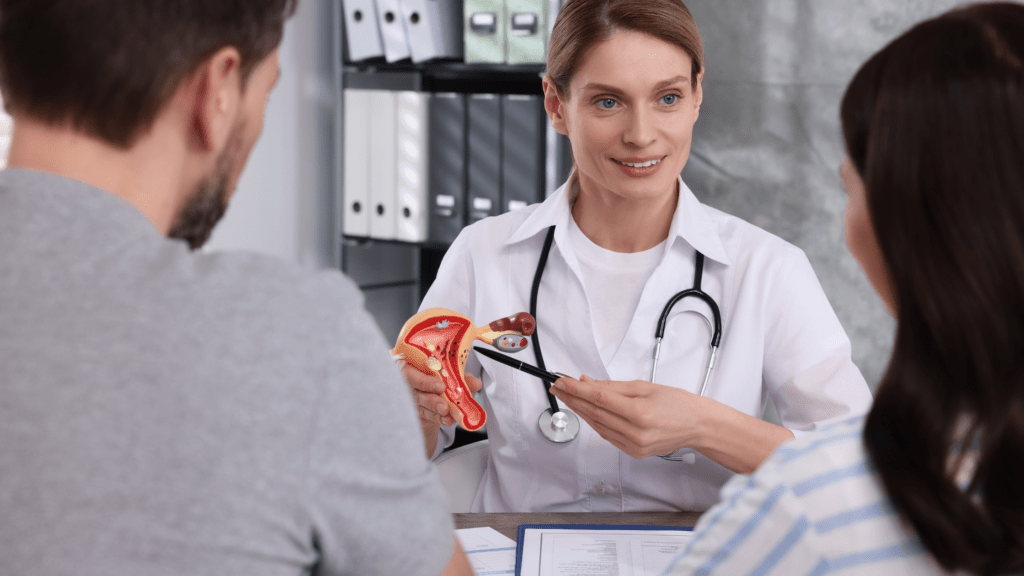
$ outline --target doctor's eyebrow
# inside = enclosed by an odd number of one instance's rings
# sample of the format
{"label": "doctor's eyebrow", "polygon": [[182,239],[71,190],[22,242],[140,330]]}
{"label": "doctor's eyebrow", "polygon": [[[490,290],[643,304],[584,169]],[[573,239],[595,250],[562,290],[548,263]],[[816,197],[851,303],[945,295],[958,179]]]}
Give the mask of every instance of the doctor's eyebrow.
{"label": "doctor's eyebrow", "polygon": [[[689,87],[690,83],[689,77],[684,75],[680,75],[657,83],[651,91],[656,92],[668,87],[677,83],[682,83]],[[599,83],[588,83],[583,87],[583,91],[596,90],[620,94],[622,89],[616,87]]]}

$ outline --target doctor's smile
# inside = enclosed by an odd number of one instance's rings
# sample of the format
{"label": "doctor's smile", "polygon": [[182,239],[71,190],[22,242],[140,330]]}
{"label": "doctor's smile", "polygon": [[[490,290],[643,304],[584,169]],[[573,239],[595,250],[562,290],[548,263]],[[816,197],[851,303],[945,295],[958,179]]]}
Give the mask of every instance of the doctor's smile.
{"label": "doctor's smile", "polygon": [[644,177],[652,175],[658,171],[662,165],[662,161],[666,156],[662,156],[651,159],[630,158],[621,160],[617,159],[613,159],[622,169],[625,174],[632,177]]}

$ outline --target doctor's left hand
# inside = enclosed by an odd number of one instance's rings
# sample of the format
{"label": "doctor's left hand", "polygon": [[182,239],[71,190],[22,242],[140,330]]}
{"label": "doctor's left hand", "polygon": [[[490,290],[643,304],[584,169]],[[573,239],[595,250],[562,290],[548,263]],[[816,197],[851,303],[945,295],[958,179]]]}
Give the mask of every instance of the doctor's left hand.
{"label": "doctor's left hand", "polygon": [[639,459],[671,452],[679,448],[696,446],[700,438],[701,428],[700,422],[701,406],[707,399],[687,391],[644,381],[597,381],[583,374],[579,379],[561,378],[550,388],[555,396],[584,420],[605,439],[632,457]]}

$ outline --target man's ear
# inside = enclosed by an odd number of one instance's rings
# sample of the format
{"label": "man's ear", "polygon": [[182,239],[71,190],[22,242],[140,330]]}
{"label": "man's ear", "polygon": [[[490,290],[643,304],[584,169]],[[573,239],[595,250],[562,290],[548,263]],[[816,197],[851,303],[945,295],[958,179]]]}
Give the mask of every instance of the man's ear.
{"label": "man's ear", "polygon": [[546,112],[554,129],[559,133],[568,136],[564,114],[564,107],[565,103],[564,96],[547,74],[542,78],[542,85],[544,93],[544,104]]}
{"label": "man's ear", "polygon": [[240,68],[241,58],[237,49],[233,47],[224,47],[201,64],[191,79],[195,96],[192,110],[194,135],[197,143],[206,150],[218,150],[224,147],[234,126],[242,100],[242,86]]}

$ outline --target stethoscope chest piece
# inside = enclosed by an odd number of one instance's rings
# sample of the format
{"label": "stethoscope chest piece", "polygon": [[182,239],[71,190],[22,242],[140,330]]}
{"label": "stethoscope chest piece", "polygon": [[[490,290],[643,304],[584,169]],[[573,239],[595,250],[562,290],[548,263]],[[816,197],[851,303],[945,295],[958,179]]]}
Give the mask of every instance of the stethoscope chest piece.
{"label": "stethoscope chest piece", "polygon": [[549,408],[540,414],[538,425],[540,430],[545,437],[552,442],[561,443],[570,441],[578,435],[580,428],[579,418],[571,411],[567,409],[562,409],[555,413]]}

